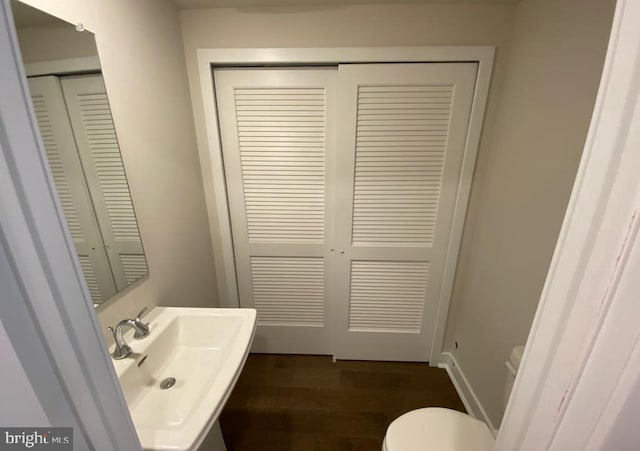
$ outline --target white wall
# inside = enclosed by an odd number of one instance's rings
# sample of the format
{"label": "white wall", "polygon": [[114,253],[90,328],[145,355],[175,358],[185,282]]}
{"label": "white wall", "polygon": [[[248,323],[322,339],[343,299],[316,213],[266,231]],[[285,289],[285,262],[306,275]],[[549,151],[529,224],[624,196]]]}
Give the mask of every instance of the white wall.
{"label": "white wall", "polygon": [[[424,4],[420,5],[375,5],[272,8],[182,10],[180,14],[198,141],[201,157],[205,191],[210,204],[214,204],[213,188],[203,114],[203,101],[198,78],[196,50],[200,48],[319,47],[377,46],[491,45],[497,47],[492,93],[489,100],[485,124],[486,130],[491,130],[506,64],[514,6],[505,4],[470,5]],[[221,255],[221,243],[214,238],[214,254]],[[482,144],[479,159],[487,152]]]}
{"label": "white wall", "polygon": [[217,306],[213,258],[193,126],[177,9],[166,0],[97,0],[90,2],[79,0],[27,0],[28,4],[72,23],[82,22],[86,29],[94,33],[116,128],[149,267],[149,276],[116,296],[116,300],[100,310],[100,322],[105,326],[135,314],[144,305]]}
{"label": "white wall", "polygon": [[[538,302],[579,162],[595,99],[605,54],[615,0],[525,0],[517,6],[511,54],[495,125],[491,130],[485,130],[483,153],[477,165],[471,203],[467,218],[445,342],[447,350],[452,351],[477,396],[495,425],[499,425],[502,415],[502,400],[506,371],[503,362],[508,359],[512,347],[525,343]],[[455,340],[461,347],[454,349]]]}

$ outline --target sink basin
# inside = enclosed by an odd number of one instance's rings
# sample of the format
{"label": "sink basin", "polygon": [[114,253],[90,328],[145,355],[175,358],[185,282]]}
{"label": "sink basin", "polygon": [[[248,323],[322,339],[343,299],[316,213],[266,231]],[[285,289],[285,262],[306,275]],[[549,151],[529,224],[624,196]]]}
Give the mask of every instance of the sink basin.
{"label": "sink basin", "polygon": [[132,354],[124,360],[112,360],[141,443],[145,450],[195,450],[202,442],[217,419],[239,375],[248,354],[255,330],[257,312],[253,309],[183,308],[156,307],[143,319],[149,323],[151,332],[149,336],[141,340],[133,340],[133,329],[125,332],[125,339],[132,349]]}

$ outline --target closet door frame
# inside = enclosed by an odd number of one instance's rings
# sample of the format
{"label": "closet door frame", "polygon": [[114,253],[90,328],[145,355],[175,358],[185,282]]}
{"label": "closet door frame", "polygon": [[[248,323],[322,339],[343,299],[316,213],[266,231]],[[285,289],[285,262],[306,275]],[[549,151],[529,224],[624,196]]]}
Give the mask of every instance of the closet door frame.
{"label": "closet door frame", "polygon": [[441,291],[437,301],[437,310],[431,349],[427,359],[432,367],[440,364],[446,321],[450,303],[465,218],[491,78],[495,49],[491,46],[461,46],[457,47],[369,47],[347,48],[288,48],[256,49],[197,49],[199,79],[203,104],[207,142],[205,146],[199,146],[203,179],[213,245],[217,280],[221,307],[239,307],[239,299],[230,218],[213,78],[213,69],[217,67],[237,66],[256,66],[335,65],[353,63],[420,63],[475,62],[478,66],[468,130],[454,208],[451,236],[448,244]]}

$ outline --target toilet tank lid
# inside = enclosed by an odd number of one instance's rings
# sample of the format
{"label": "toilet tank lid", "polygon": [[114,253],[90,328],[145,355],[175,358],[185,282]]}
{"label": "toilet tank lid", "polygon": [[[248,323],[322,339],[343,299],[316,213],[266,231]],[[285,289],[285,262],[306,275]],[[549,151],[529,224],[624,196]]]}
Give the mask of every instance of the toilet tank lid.
{"label": "toilet tank lid", "polygon": [[510,356],[510,362],[514,370],[517,372],[519,368],[523,355],[525,346],[517,346],[513,348],[513,349]]}

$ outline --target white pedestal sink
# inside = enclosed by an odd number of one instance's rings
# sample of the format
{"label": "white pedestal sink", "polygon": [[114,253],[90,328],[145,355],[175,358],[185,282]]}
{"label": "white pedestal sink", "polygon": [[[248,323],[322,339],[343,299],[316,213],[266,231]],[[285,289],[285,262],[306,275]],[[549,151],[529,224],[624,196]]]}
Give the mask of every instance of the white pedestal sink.
{"label": "white pedestal sink", "polygon": [[[255,332],[256,314],[255,309],[221,309],[156,307],[143,319],[150,323],[151,335],[141,340],[134,340],[132,329],[124,335],[133,352],[129,357],[121,360],[113,360],[132,418],[144,450],[197,450],[209,432],[220,437],[209,437],[207,443],[218,443],[217,447],[225,451],[217,419],[244,365]],[[169,378],[174,378],[176,383],[166,382],[171,388],[162,388],[161,383]]]}

